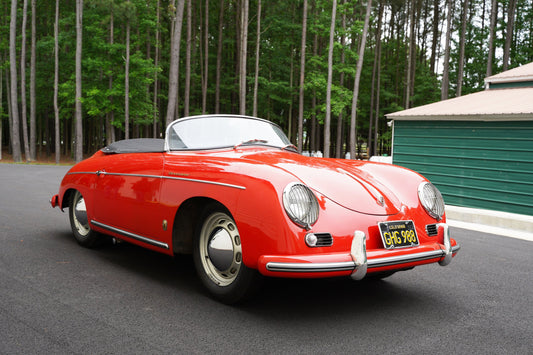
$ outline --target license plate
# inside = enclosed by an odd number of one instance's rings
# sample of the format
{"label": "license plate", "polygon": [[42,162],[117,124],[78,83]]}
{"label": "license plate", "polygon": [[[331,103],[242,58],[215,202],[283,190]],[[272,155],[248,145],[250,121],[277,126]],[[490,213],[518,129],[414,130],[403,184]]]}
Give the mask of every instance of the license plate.
{"label": "license plate", "polygon": [[378,223],[382,240],[384,245],[386,249],[403,248],[408,247],[415,246],[419,245],[419,243],[413,221],[394,221],[390,222],[382,222]]}

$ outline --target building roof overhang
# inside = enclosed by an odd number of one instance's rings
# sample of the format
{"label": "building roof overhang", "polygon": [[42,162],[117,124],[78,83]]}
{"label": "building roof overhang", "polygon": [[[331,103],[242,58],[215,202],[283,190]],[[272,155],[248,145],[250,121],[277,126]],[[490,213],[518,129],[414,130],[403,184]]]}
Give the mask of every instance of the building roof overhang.
{"label": "building roof overhang", "polygon": [[488,77],[484,79],[486,86],[493,84],[508,83],[529,82],[533,81],[533,62],[532,62],[504,72],[494,75]]}
{"label": "building roof overhang", "polygon": [[430,104],[385,115],[388,119],[399,120],[425,120],[490,121],[528,121],[533,120],[533,87],[528,87],[524,88],[515,88],[486,90],[479,92]]}

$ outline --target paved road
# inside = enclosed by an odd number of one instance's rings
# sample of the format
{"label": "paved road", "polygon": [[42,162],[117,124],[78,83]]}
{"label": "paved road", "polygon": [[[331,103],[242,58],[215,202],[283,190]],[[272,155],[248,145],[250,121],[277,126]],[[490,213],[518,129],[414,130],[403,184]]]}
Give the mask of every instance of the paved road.
{"label": "paved road", "polygon": [[438,353],[533,354],[533,243],[458,229],[451,230],[463,247],[457,258],[448,267],[424,266],[391,277],[385,281],[356,283],[346,279],[324,280],[267,280],[261,294],[243,307],[231,307],[220,304],[207,297],[197,278],[190,258],[175,259],[126,244],[90,250],[79,247],[71,237],[67,214],[49,206],[48,199],[55,193],[67,167],[0,164],[0,354],[118,353],[129,354],[173,353],[328,353],[417,354]]}

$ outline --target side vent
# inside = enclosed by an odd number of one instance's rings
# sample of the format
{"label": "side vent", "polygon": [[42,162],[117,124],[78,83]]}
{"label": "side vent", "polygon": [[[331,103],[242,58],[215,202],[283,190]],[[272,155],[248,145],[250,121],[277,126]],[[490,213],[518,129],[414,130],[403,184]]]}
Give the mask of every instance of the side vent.
{"label": "side vent", "polygon": [[437,224],[429,224],[431,225],[426,225],[426,232],[428,236],[434,236],[438,235],[438,229]]}
{"label": "side vent", "polygon": [[317,241],[316,247],[317,246],[318,247],[331,246],[333,243],[333,239],[330,233],[316,233]]}

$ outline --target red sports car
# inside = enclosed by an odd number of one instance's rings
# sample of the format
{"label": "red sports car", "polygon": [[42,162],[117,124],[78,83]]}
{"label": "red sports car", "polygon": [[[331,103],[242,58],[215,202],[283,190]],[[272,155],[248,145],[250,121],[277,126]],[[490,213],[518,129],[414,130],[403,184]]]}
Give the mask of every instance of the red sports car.
{"label": "red sports car", "polygon": [[51,206],[69,209],[70,223],[75,238],[81,246],[92,247],[111,237],[167,254],[192,253],[199,277],[213,296],[225,303],[238,302],[250,295],[261,276],[309,278],[349,276],[357,280],[367,277],[383,277],[424,264],[437,263],[447,266],[460,247],[451,237],[445,219],[444,202],[437,188],[417,173],[401,167],[364,161],[316,158],[300,155],[278,126],[266,120],[251,117],[227,115],[207,115],[178,119],[168,126],[165,139],[134,139],[115,142],[72,168],[63,179],[58,194],[52,197]]}

